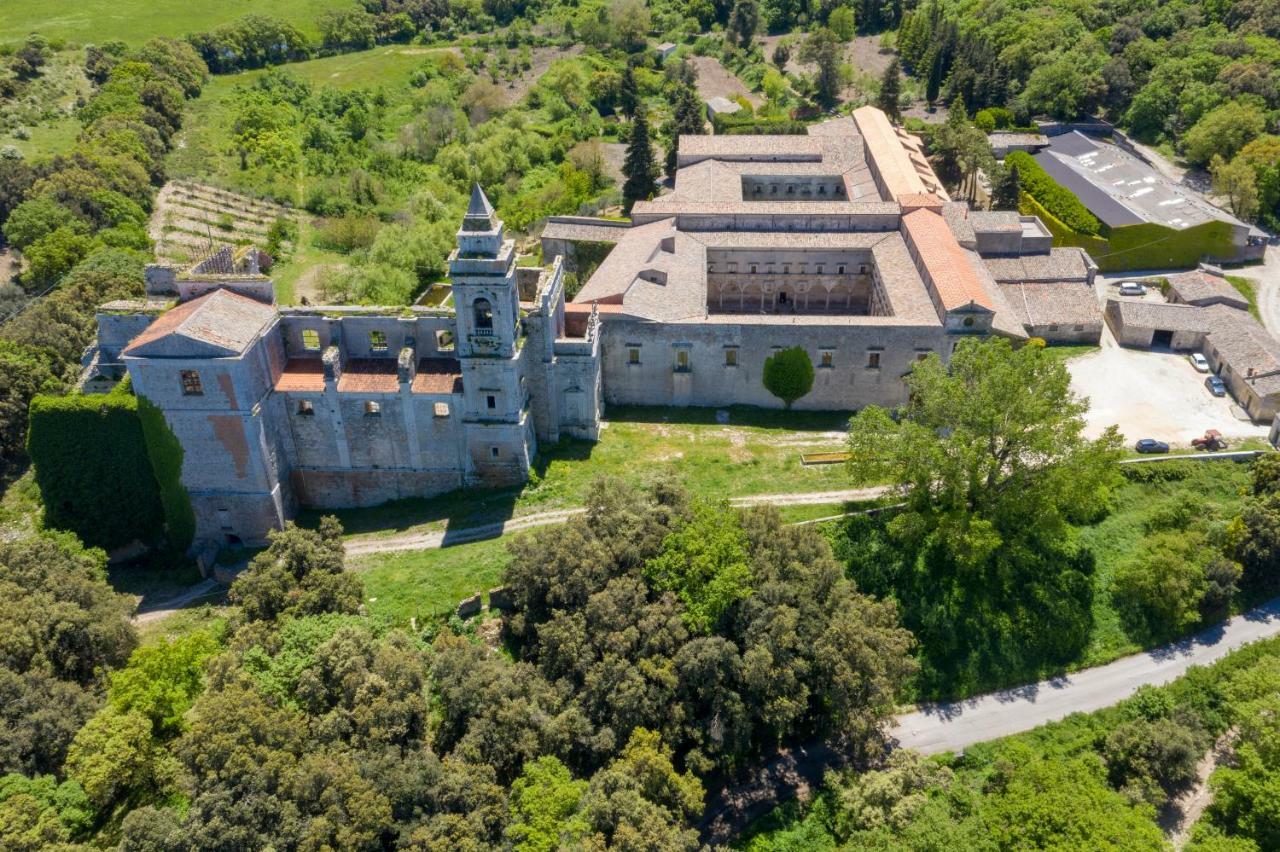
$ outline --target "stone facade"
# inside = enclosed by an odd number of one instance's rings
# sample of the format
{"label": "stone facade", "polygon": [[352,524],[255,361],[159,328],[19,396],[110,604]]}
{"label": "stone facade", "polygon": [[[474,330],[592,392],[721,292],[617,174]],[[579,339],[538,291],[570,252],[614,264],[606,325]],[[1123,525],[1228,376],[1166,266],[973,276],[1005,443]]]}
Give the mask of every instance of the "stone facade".
{"label": "stone facade", "polygon": [[[191,269],[151,268],[146,301],[105,305],[99,313],[98,345],[87,358],[85,388],[105,388],[128,372],[136,389],[161,409],[185,451],[182,477],[195,505],[200,542],[259,544],[301,506],[325,508],[362,506],[476,486],[507,486],[525,481],[541,442],[598,438],[604,404],[782,406],[762,385],[763,363],[775,350],[802,345],[816,368],[813,388],[796,407],[844,410],[906,402],[906,378],[915,362],[934,352],[946,361],[964,337],[995,334],[1024,340],[1032,329],[1097,319],[1097,307],[1077,298],[1093,275],[1076,250],[1053,249],[1040,222],[1011,214],[981,214],[947,198],[915,141],[868,107],[799,136],[702,136],[681,138],[675,192],[636,205],[629,225],[567,216],[548,223],[543,240],[544,269],[517,269],[514,246],[481,190],[475,187],[449,259],[454,308],[278,307],[256,251],[222,250]],[[572,302],[564,302],[565,257],[575,241],[615,244]]]}
{"label": "stone facade", "polygon": [[429,496],[468,486],[501,486],[524,482],[540,441],[555,442],[563,435],[595,439],[602,405],[601,333],[594,313],[567,331],[562,264],[558,258],[526,280],[527,300],[520,299],[513,243],[477,186],[449,262],[456,310],[346,307],[279,308],[272,303],[270,283],[251,260],[224,257],[216,270],[152,268],[147,302],[106,304],[99,314],[98,345],[88,360],[87,383],[104,383],[128,373],[137,392],[159,407],[184,450],[182,478],[195,510],[199,542],[260,544],[301,506],[325,508],[373,505],[394,499]]}

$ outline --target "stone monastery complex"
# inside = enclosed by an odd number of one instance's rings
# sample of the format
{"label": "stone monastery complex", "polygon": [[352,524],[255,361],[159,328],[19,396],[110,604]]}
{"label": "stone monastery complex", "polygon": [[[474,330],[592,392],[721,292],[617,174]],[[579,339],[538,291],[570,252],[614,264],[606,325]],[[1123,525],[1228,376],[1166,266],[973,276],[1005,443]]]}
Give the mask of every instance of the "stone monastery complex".
{"label": "stone monastery complex", "polygon": [[[821,410],[902,404],[912,363],[934,352],[945,360],[965,335],[1039,336],[1052,341],[1097,341],[1103,319],[1092,290],[1094,266],[1081,249],[1051,247],[1051,236],[1037,218],[977,210],[949,199],[915,141],[871,106],[811,128],[807,136],[682,136],[674,192],[635,205],[630,225],[575,217],[553,217],[542,234],[544,267],[517,268],[515,247],[479,186],[474,189],[449,262],[454,308],[288,307],[275,305],[272,282],[259,271],[257,251],[222,250],[189,269],[149,268],[146,301],[102,305],[97,345],[90,354],[85,389],[106,386],[128,374],[136,391],[161,409],[184,450],[183,474],[203,541],[259,543],[299,507],[355,507],[471,486],[515,484],[525,479],[540,442],[596,438],[605,403],[683,406],[780,405],[762,385],[763,362],[776,349],[802,345],[815,365],[815,386],[797,405]],[[565,272],[582,240],[616,244],[571,302],[565,300]]]}

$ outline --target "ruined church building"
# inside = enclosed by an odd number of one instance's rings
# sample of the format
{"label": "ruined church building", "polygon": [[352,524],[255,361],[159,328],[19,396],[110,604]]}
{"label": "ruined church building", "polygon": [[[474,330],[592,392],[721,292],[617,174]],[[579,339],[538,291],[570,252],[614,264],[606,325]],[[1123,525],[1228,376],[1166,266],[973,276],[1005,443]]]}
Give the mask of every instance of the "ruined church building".
{"label": "ruined church building", "polygon": [[[149,267],[146,301],[109,303],[100,309],[97,344],[88,357],[85,388],[104,387],[128,374],[136,391],[161,409],[184,450],[182,477],[195,509],[199,541],[257,544],[302,506],[321,508],[364,506],[469,487],[524,482],[540,442],[597,438],[604,404],[779,406],[762,385],[763,362],[776,349],[802,345],[815,365],[815,386],[796,406],[828,410],[902,404],[910,365],[932,352],[947,360],[959,339],[970,335],[1039,336],[1054,341],[1097,340],[1102,319],[1092,292],[1093,265],[1080,249],[1051,249],[1051,236],[1035,217],[976,211],[949,199],[915,141],[870,106],[811,128],[807,136],[682,136],[674,192],[635,206],[630,224],[554,216],[542,233],[544,267],[517,268],[515,247],[480,188],[475,186],[449,262],[454,308],[288,307],[276,305],[271,280],[259,271],[257,250],[223,249],[188,269]],[[582,240],[615,244],[572,301],[565,303],[565,272]]]}

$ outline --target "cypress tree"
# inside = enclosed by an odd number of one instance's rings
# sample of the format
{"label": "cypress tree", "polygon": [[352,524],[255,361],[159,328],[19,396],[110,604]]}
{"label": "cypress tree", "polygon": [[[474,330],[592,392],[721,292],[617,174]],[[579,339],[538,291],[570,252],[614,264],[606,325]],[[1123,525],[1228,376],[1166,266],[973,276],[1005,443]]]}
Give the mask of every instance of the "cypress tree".
{"label": "cypress tree", "polygon": [[656,192],[655,165],[646,114],[642,106],[638,106],[632,124],[630,138],[623,165],[623,172],[626,179],[623,188],[624,211],[629,214],[636,201],[650,198]]}
{"label": "cypress tree", "polygon": [[635,115],[639,101],[639,94],[632,67],[629,63],[624,70],[620,81],[618,102],[619,110],[626,118],[631,119]]}
{"label": "cypress tree", "polygon": [[665,172],[668,177],[674,177],[676,169],[679,135],[702,135],[706,133],[704,107],[694,88],[690,85],[681,85],[675,88],[672,104],[672,120],[668,126],[669,137],[665,163]]}
{"label": "cypress tree", "polygon": [[898,120],[900,116],[901,84],[899,59],[895,56],[885,71],[881,83],[880,91],[877,101],[878,107],[894,120]]}

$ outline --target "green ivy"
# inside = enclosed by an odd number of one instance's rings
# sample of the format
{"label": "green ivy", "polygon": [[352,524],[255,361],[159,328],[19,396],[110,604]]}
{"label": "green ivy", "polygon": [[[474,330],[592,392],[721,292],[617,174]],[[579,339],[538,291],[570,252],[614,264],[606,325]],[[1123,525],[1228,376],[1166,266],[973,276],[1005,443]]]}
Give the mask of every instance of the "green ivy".
{"label": "green ivy", "polygon": [[1005,167],[1017,167],[1023,193],[1030,195],[1058,219],[1077,233],[1088,235],[1097,235],[1101,228],[1100,222],[1074,194],[1055,180],[1026,152],[1014,151],[1005,157]]}
{"label": "green ivy", "polygon": [[144,397],[138,397],[138,415],[159,494],[166,526],[167,537],[175,549],[184,552],[195,536],[195,515],[186,490],[181,481],[183,451],[180,443],[168,426],[161,411]]}

